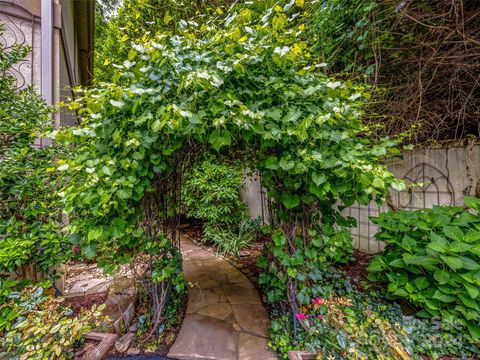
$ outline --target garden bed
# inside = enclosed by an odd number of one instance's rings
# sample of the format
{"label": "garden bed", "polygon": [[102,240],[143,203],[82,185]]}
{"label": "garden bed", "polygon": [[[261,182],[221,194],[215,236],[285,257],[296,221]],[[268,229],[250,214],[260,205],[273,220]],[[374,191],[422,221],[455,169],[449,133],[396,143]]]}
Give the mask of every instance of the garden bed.
{"label": "garden bed", "polygon": [[149,313],[145,303],[142,303],[139,298],[137,301],[136,306],[138,310],[132,321],[132,325],[129,330],[132,334],[132,342],[128,350],[122,353],[118,352],[114,347],[107,353],[107,359],[112,358],[119,358],[127,356],[157,356],[159,359],[167,356],[168,353],[173,345],[178,334],[185,316],[188,296],[186,292],[185,295],[182,299],[177,314],[176,313],[177,320],[174,324],[163,331],[159,336],[155,334],[149,337],[150,332],[149,329],[142,329],[140,324],[144,321],[142,318],[142,314]]}

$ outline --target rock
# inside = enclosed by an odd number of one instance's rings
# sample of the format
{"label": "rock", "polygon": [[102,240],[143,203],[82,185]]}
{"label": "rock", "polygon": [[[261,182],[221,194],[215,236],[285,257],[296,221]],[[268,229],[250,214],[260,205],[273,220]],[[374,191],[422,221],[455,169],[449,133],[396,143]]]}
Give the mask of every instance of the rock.
{"label": "rock", "polygon": [[254,360],[258,359],[267,360],[276,360],[277,358],[276,354],[272,350],[267,347],[268,340],[263,337],[259,337],[249,334],[245,333],[241,333],[239,338],[238,353],[238,359],[247,360]]}
{"label": "rock", "polygon": [[140,354],[141,351],[138,348],[134,347],[130,347],[127,352],[127,355],[136,355]]}
{"label": "rock", "polygon": [[118,352],[123,353],[127,351],[130,346],[132,342],[132,334],[130,333],[128,333],[124,335],[115,342],[115,348]]}
{"label": "rock", "polygon": [[235,359],[236,345],[236,340],[237,336],[234,332],[232,324],[215,318],[196,314],[185,316],[180,332],[167,357],[183,359]]}
{"label": "rock", "polygon": [[129,329],[130,332],[132,333],[136,333],[137,331],[137,326],[136,324],[132,324]]}

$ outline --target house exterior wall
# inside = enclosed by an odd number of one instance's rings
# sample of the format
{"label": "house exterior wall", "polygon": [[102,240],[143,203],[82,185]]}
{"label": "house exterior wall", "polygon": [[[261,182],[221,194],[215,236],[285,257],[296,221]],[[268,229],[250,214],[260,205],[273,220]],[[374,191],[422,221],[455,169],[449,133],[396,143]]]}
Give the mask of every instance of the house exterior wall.
{"label": "house exterior wall", "polygon": [[[76,28],[76,16],[74,4],[74,0],[0,0],[0,22],[4,27],[4,33],[0,40],[7,47],[16,44],[31,46],[31,51],[24,60],[12,70],[17,78],[17,87],[21,88],[31,85],[38,91],[42,93],[42,80],[52,91],[52,104],[56,104],[60,101],[64,101],[74,96],[70,88],[81,83],[78,55],[79,51],[78,46]],[[42,57],[42,24],[41,17],[42,3],[51,2],[53,8],[52,15],[53,39],[51,52],[44,52]],[[56,126],[65,125],[75,125],[77,120],[75,114],[62,107],[60,113],[54,114],[53,118]],[[52,76],[46,77],[42,72],[42,61],[52,65]]]}
{"label": "house exterior wall", "polygon": [[[420,148],[403,154],[403,159],[390,164],[389,168],[396,177],[404,180],[409,185],[406,190],[401,192],[391,190],[391,199],[394,206],[399,209],[412,210],[424,208],[430,208],[435,205],[449,205],[462,206],[464,195],[480,195],[480,146],[478,142],[470,141],[467,145],[461,144],[444,144],[440,146]],[[367,206],[357,204],[345,210],[343,214],[356,218],[357,226],[352,231],[354,247],[370,253],[374,253],[382,251],[384,247],[383,243],[375,240],[374,236],[379,228],[368,219],[390,209],[387,205],[378,206],[373,201]],[[260,178],[256,177],[247,177],[245,181],[246,189],[241,195],[242,199],[248,206],[252,218],[262,217],[268,223],[268,209],[268,205],[265,199],[265,190],[261,191]]]}

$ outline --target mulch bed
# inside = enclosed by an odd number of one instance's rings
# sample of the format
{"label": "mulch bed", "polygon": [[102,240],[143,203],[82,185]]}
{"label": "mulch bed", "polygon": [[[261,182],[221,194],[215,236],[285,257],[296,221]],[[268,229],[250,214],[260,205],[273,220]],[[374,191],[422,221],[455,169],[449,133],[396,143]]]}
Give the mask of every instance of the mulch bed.
{"label": "mulch bed", "polygon": [[373,256],[373,255],[361,251],[355,248],[353,256],[354,260],[349,263],[345,265],[339,266],[339,269],[345,272],[350,279],[358,285],[362,290],[362,282],[367,282],[368,272],[368,266]]}
{"label": "mulch bed", "polygon": [[64,300],[62,305],[71,309],[73,313],[73,316],[77,316],[81,309],[90,309],[94,305],[98,306],[102,304],[106,301],[108,293],[107,291],[98,293],[82,296],[69,297]]}

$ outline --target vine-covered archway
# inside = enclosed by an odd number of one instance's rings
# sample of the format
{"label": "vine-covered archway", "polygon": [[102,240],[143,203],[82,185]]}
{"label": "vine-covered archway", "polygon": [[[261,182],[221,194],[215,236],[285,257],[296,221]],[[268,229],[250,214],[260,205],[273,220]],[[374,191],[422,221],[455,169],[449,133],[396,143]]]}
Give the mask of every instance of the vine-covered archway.
{"label": "vine-covered archway", "polygon": [[108,267],[124,262],[140,253],[149,255],[151,290],[155,319],[160,318],[165,297],[159,296],[159,289],[173,286],[178,292],[183,289],[176,253],[168,244],[175,239],[182,175],[188,166],[205,153],[244,158],[260,173],[273,205],[273,238],[260,265],[265,269],[260,281],[268,287],[268,300],[286,304],[284,308],[295,312],[297,304],[308,302],[313,290],[303,286],[316,278],[318,269],[332,262],[348,260],[351,249],[350,227],[354,221],[341,215],[342,208],[356,202],[365,203],[382,197],[391,185],[399,185],[383,164],[384,157],[397,152],[394,141],[387,139],[376,140],[368,137],[368,130],[362,123],[362,106],[370,96],[364,86],[327,77],[322,72],[322,64],[312,58],[304,41],[302,21],[289,19],[279,6],[263,14],[256,14],[247,8],[238,13],[229,14],[223,23],[199,26],[193,22],[179,24],[179,34],[164,33],[141,43],[133,43],[127,59],[121,64],[111,64],[116,70],[112,83],[99,83],[97,88],[80,91],[72,105],[84,119],[80,127],[62,132],[63,140],[77,144],[74,157],[60,161],[59,168],[69,173],[71,180],[64,194],[71,222],[67,230],[88,256],[96,256]]}

